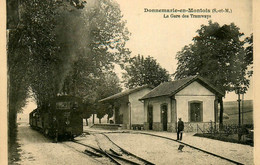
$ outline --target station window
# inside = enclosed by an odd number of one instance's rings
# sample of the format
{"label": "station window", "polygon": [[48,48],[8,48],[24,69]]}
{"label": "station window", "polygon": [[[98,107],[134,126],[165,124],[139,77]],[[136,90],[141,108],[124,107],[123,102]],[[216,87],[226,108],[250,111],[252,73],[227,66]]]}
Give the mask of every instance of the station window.
{"label": "station window", "polygon": [[203,120],[203,103],[200,101],[191,101],[193,102],[189,102],[189,121],[192,122],[202,122]]}

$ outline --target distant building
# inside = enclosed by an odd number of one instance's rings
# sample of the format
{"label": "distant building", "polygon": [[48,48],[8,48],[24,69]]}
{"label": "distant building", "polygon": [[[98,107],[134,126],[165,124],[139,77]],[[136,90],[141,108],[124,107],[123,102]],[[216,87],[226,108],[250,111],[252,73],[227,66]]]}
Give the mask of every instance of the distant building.
{"label": "distant building", "polygon": [[194,132],[198,129],[206,129],[213,125],[213,126],[217,125],[218,119],[218,104],[224,95],[224,93],[218,89],[209,82],[203,78],[199,76],[194,76],[183,79],[170,82],[166,82],[161,84],[152,90],[147,94],[140,99],[140,100],[144,102],[144,128],[147,130],[165,131],[176,132],[176,127],[177,119],[181,117],[185,124],[184,132]]}
{"label": "distant building", "polygon": [[152,87],[146,85],[144,86],[143,86],[132,89],[127,90],[108,97],[101,100],[98,102],[109,102],[115,105],[114,108],[114,115],[112,119],[115,124],[121,124],[123,129],[134,129],[138,127],[143,127],[144,121],[144,109],[143,104],[139,99],[141,98],[152,90]]}

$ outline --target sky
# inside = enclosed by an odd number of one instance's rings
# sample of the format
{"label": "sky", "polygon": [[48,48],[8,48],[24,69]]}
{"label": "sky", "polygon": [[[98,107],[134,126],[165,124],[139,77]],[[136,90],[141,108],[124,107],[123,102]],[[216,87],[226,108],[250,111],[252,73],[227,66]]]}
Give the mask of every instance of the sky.
{"label": "sky", "polygon": [[[124,18],[127,22],[126,26],[131,33],[130,39],[126,45],[132,52],[131,57],[140,54],[146,56],[150,55],[156,59],[162,67],[168,70],[170,74],[174,73],[177,67],[177,60],[175,59],[176,53],[182,49],[186,45],[192,43],[192,38],[196,35],[196,31],[200,28],[202,24],[207,25],[209,20],[214,22],[218,22],[221,26],[225,24],[235,23],[245,35],[242,38],[249,36],[253,31],[252,18],[252,1],[250,0],[205,0],[185,0],[181,1],[171,0],[133,0],[129,1],[123,0],[116,0],[119,4]],[[190,17],[188,18],[182,18],[183,13],[166,13],[144,12],[147,9],[186,9],[190,8],[197,9],[207,9],[211,10],[227,9],[232,10],[232,13],[191,13],[198,15],[211,15],[210,19],[203,18],[192,18],[188,13],[184,13]],[[234,101],[238,98],[234,93],[230,93],[225,96],[225,101]],[[251,86],[244,99],[253,99],[252,86]],[[165,18],[164,14],[172,16],[169,14],[180,15],[180,18]]]}
{"label": "sky", "polygon": [[[150,55],[156,59],[162,67],[168,70],[170,74],[174,73],[177,67],[177,60],[175,59],[176,53],[182,49],[186,45],[192,43],[192,38],[196,36],[196,32],[201,26],[203,24],[207,25],[209,20],[217,22],[221,25],[233,23],[239,27],[241,32],[245,33],[244,37],[248,36],[253,32],[252,17],[252,1],[250,0],[204,0],[184,0],[180,1],[172,0],[133,0],[129,1],[125,0],[115,0],[120,6],[123,15],[123,19],[127,21],[126,27],[128,28],[131,34],[130,39],[126,45],[132,52],[131,57],[140,54],[146,56]],[[207,9],[211,11],[215,9],[219,10],[222,9],[227,9],[232,10],[232,13],[191,13],[195,15],[211,15],[210,19],[202,18],[191,18],[190,13],[185,13],[185,15],[189,15],[189,18],[182,18],[183,13],[177,12],[178,13],[165,13],[143,12],[147,9],[189,9],[189,8],[206,10]],[[237,101],[237,95],[234,92],[226,94],[224,101]],[[253,99],[253,94],[252,83],[249,90],[245,96],[245,100]],[[31,102],[33,101],[29,99],[29,104],[24,109],[28,112],[34,109],[37,106]],[[117,66],[116,71],[120,77],[122,71]],[[171,18],[171,14],[175,16],[180,14],[180,18]],[[164,18],[167,14],[169,15],[169,18]]]}

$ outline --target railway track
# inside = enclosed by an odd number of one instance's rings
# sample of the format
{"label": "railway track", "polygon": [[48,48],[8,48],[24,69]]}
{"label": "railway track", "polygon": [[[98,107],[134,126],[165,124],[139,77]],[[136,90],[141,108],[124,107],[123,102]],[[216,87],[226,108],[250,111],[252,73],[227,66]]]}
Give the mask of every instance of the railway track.
{"label": "railway track", "polygon": [[[92,132],[96,135],[101,134],[107,138],[112,143],[119,148],[121,147],[119,146],[112,141],[106,134],[121,133],[139,134],[148,135],[146,136],[151,136],[159,138],[161,138],[176,142],[194,149],[205,153],[209,155],[211,155],[215,157],[219,158],[223,160],[225,160],[234,164],[241,165],[243,165],[243,163],[233,160],[217,154],[210,152],[200,148],[194,146],[180,141],[178,141],[174,139],[158,135],[151,134],[142,132],[138,132],[134,133],[129,131],[125,132],[95,132],[97,133]],[[128,152],[127,150],[126,153]],[[124,150],[123,148],[122,150]]]}
{"label": "railway track", "polygon": [[219,158],[230,162],[238,165],[242,165],[244,164],[237,161],[221,156],[211,152],[207,151],[191,145],[180,141],[178,141],[174,139],[158,135],[151,134],[147,133],[139,133],[142,134],[152,136],[165,139],[177,142],[181,144],[192,148],[200,151],[205,153]]}
{"label": "railway track", "polygon": [[90,157],[94,160],[98,162],[96,163],[103,164],[113,165],[116,163],[111,162],[111,160],[105,156],[104,157],[104,153],[97,148],[93,146],[84,144],[80,142],[75,141],[71,141],[69,142],[63,142],[63,144],[72,149],[82,154],[88,155]]}
{"label": "railway track", "polygon": [[105,151],[109,156],[111,156],[118,161],[122,163],[119,164],[126,164],[143,165],[141,164],[148,165],[153,165],[155,164],[138,156],[122,148],[113,142],[107,135],[103,134],[95,134],[97,142],[101,150]]}
{"label": "railway track", "polygon": [[116,145],[109,139],[108,139],[106,135],[100,134],[99,135],[95,135],[98,146],[99,147],[95,147],[75,140],[71,142],[81,146],[85,147],[86,148],[80,150],[76,149],[77,151],[85,154],[92,157],[93,158],[99,162],[103,164],[112,164],[123,165],[127,164],[136,165],[154,165],[154,163],[150,162],[131,153]]}

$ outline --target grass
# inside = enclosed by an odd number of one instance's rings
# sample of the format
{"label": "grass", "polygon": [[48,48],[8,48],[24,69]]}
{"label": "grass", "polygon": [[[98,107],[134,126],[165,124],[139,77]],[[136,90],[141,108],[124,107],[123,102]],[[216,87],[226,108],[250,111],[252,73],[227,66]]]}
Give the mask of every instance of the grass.
{"label": "grass", "polygon": [[[221,133],[198,133],[193,136],[196,136],[208,138],[222,141],[236,143],[249,145],[253,146],[254,145],[253,138],[253,133],[249,134],[243,135],[239,141],[238,134],[236,133],[231,134]],[[224,107],[224,113],[227,115],[225,115],[223,120],[223,124],[228,126],[229,125],[238,125],[238,116],[239,118],[238,109],[238,102],[236,101],[229,101],[223,103]],[[246,126],[250,126],[250,128],[252,128],[253,122],[253,101],[251,100],[244,100],[243,105],[243,123],[246,128]],[[241,113],[242,111],[242,104],[241,106]],[[242,118],[242,112],[241,114],[241,120]]]}
{"label": "grass", "polygon": [[[238,115],[239,117],[238,110],[238,102],[236,101],[227,101],[229,102],[224,102],[224,113],[227,114],[228,118],[224,118],[223,121],[224,124],[238,124]],[[253,100],[244,100],[243,105],[243,124],[253,124]],[[242,110],[242,104],[241,106],[241,112]],[[242,116],[242,112],[241,115]],[[241,118],[242,121],[242,117]]]}
{"label": "grass", "polygon": [[225,134],[215,133],[217,134],[203,133],[205,134],[201,133],[198,133],[193,136],[195,136],[208,138],[222,141],[226,142],[230,142],[235,143],[244,144],[248,145],[253,146],[253,142],[252,140],[248,140],[245,134],[241,139],[240,141],[238,138],[238,134],[227,135]]}

